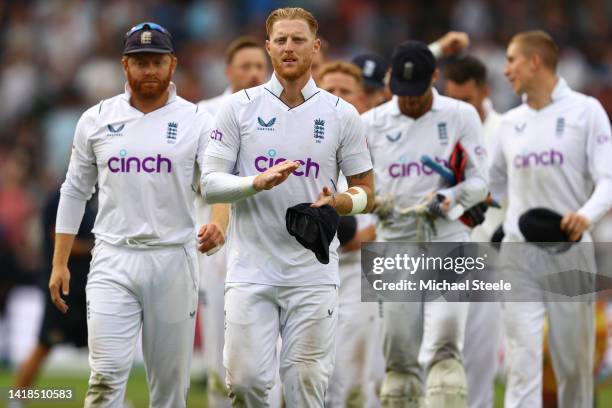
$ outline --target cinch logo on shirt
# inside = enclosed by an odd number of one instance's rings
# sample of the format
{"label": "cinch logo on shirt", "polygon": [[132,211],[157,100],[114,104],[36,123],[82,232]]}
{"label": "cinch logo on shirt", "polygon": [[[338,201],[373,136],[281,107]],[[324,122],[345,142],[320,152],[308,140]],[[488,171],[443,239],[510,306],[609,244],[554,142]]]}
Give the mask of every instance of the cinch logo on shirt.
{"label": "cinch logo on shirt", "polygon": [[151,157],[151,156],[141,159],[137,157],[127,157],[127,151],[123,149],[120,152],[120,157],[113,156],[109,158],[107,163],[109,170],[113,173],[128,173],[133,172],[160,173],[164,172],[171,173],[171,160],[162,156],[158,153],[156,157]]}
{"label": "cinch logo on shirt", "polygon": [[[394,163],[390,165],[388,170],[389,174],[392,178],[404,177],[419,176],[423,175],[427,176],[431,175],[435,173],[432,169],[420,162],[407,162],[406,156],[402,156],[398,159],[399,163]],[[435,161],[440,164],[448,167],[448,162],[444,159],[437,157],[436,156]]]}
{"label": "cinch logo on shirt", "polygon": [[528,167],[533,166],[537,166],[562,165],[564,161],[563,153],[551,149],[550,151],[537,152],[533,152],[522,154],[516,155],[513,160],[513,164],[516,169]]}
{"label": "cinch logo on shirt", "polygon": [[221,141],[223,137],[223,133],[217,129],[213,130],[211,132],[210,138],[217,141]]}
{"label": "cinch logo on shirt", "polygon": [[479,145],[478,145],[474,147],[474,153],[478,156],[486,156],[487,154],[486,149],[483,147]]}
{"label": "cinch logo on shirt", "polygon": [[[282,157],[276,158],[277,153],[274,149],[270,149],[267,156],[259,156],[255,159],[254,164],[257,171],[261,173],[273,166],[287,160],[288,159]],[[309,158],[303,160],[299,159],[294,161],[301,163],[301,167],[294,171],[292,175],[299,176],[310,177],[311,175],[315,178],[318,178],[319,170],[320,167],[318,163]]]}

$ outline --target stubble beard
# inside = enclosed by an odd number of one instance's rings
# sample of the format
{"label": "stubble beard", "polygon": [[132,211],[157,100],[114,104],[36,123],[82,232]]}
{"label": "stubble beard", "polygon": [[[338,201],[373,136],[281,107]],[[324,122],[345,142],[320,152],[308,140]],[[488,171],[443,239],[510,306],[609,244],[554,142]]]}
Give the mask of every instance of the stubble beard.
{"label": "stubble beard", "polygon": [[279,57],[279,59],[273,62],[273,67],[276,73],[282,78],[289,81],[292,81],[302,77],[311,67],[312,59],[302,58],[298,59],[298,66],[294,69],[290,69],[286,70],[282,68],[282,57]]}

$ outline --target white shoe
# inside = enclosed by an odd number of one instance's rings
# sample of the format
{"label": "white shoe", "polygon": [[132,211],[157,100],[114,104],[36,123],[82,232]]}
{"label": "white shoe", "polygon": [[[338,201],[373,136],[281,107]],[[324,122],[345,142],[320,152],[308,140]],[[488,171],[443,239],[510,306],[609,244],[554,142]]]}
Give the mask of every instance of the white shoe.
{"label": "white shoe", "polygon": [[432,366],[427,377],[426,398],[426,408],[468,408],[467,396],[468,394],[467,381],[465,371],[462,365],[458,360],[452,358],[439,361]]}
{"label": "white shoe", "polygon": [[421,381],[418,377],[412,374],[390,371],[385,374],[381,389],[381,408],[424,408],[424,399]]}

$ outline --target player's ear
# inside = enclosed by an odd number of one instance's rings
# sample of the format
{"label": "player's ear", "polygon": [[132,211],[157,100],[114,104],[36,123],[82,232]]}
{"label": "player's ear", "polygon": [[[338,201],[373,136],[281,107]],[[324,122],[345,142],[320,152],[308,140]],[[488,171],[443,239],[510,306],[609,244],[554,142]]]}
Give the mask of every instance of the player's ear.
{"label": "player's ear", "polygon": [[530,67],[533,69],[531,70],[535,70],[539,69],[542,64],[541,58],[537,53],[533,52],[529,55],[529,59]]}
{"label": "player's ear", "polygon": [[128,56],[124,55],[121,60],[122,67],[125,74],[127,74],[128,66]]}
{"label": "player's ear", "polygon": [[178,60],[176,56],[172,54],[170,55],[171,61],[171,74],[173,75],[176,69],[178,62]]}
{"label": "player's ear", "polygon": [[266,52],[267,52],[269,56],[271,56],[270,49],[270,40],[268,39],[267,38],[265,42],[265,46]]}
{"label": "player's ear", "polygon": [[431,85],[433,86],[435,84],[439,77],[439,69],[436,68],[432,75],[432,80]]}

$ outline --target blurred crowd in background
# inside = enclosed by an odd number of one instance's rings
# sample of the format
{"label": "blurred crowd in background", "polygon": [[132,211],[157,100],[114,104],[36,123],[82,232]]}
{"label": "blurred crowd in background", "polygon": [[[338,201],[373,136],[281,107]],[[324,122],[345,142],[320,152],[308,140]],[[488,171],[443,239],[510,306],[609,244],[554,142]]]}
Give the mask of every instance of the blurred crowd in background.
{"label": "blurred crowd in background", "polygon": [[[173,35],[179,63],[175,79],[180,96],[194,102],[220,94],[227,87],[223,71],[225,46],[236,37],[247,33],[265,41],[265,18],[272,9],[282,6],[301,6],[313,12],[321,24],[319,33],[329,44],[329,58],[348,59],[363,51],[373,51],[389,58],[394,46],[407,38],[432,42],[450,29],[465,31],[472,37],[469,52],[482,58],[488,66],[493,105],[502,113],[518,103],[503,75],[505,47],[512,35],[521,30],[539,28],[550,33],[563,50],[559,72],[574,89],[596,96],[612,117],[612,0],[429,0],[425,1],[389,0],[385,1],[347,0],[328,1],[222,0],[138,0],[1,0],[0,8],[0,320],[10,289],[19,285],[47,285],[49,261],[41,250],[42,234],[40,215],[44,200],[63,180],[67,167],[75,124],[83,111],[100,100],[122,92],[125,80],[120,64],[123,36],[130,27],[141,21],[154,21],[168,28]],[[7,358],[0,346],[0,359]],[[612,231],[602,234],[612,240]]]}

